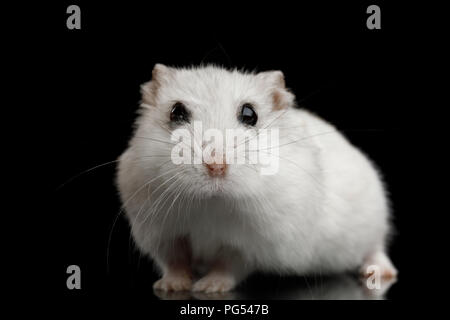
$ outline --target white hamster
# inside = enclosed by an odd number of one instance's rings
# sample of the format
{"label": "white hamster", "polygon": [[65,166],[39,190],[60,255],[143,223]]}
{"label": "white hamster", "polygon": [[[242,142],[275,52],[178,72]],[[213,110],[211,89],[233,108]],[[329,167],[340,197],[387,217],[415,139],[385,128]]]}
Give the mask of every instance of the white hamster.
{"label": "white hamster", "polygon": [[[191,68],[174,68],[156,64],[152,73],[152,80],[142,85],[142,102],[134,133],[127,150],[121,155],[118,168],[117,181],[122,203],[130,222],[132,235],[139,249],[153,259],[161,272],[162,278],[154,283],[154,288],[168,291],[189,290],[207,292],[222,292],[230,290],[253,271],[303,275],[358,271],[368,276],[374,271],[379,271],[381,277],[396,277],[397,271],[386,254],[387,239],[390,232],[390,216],[387,198],[379,175],[370,161],[330,124],[309,112],[295,107],[295,97],[286,87],[282,71],[252,73],[230,70],[211,65]],[[174,130],[181,129],[194,134],[194,123],[201,123],[204,129],[215,129],[224,134],[227,129],[242,130],[246,135],[245,145],[263,130],[278,130],[278,142],[268,148],[244,149],[244,153],[269,154],[276,149],[277,171],[272,174],[261,174],[262,163],[234,163],[225,156],[229,149],[220,149],[213,143],[214,161],[176,164],[173,157],[173,147],[181,144],[172,139]],[[193,134],[192,143],[183,142],[196,155],[212,142],[204,136]],[[217,153],[225,159],[222,163],[216,160]],[[233,140],[235,150],[239,150],[237,141]]]}

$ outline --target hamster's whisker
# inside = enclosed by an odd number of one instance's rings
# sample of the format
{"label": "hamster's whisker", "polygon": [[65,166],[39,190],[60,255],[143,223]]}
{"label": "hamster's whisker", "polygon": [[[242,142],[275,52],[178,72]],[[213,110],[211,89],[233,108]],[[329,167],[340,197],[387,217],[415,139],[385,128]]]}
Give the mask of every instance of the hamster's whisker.
{"label": "hamster's whisker", "polygon": [[[169,182],[174,178],[178,176],[184,172],[185,171],[176,172],[180,169],[178,168],[174,168],[170,170],[169,170],[165,173],[162,174],[156,178],[151,180],[153,180],[154,180],[163,176],[167,173],[170,173],[177,172],[174,174],[168,179],[161,184],[155,189],[154,189],[148,197],[148,199],[151,199],[152,195],[161,188]],[[134,229],[136,221],[137,223],[139,216],[140,215],[136,215],[136,216],[131,227],[133,229]],[[144,224],[148,216],[146,216],[143,221],[142,221],[138,227],[139,228]],[[157,200],[155,200],[155,201],[150,208],[151,209],[155,204]],[[154,182],[152,181],[148,184],[150,185],[151,182]]]}
{"label": "hamster's whisker", "polygon": [[249,150],[249,152],[258,152],[264,150],[269,150],[296,143],[312,138],[318,136],[334,133],[339,132],[336,130],[331,130],[333,131],[324,132],[316,134],[311,135],[306,137],[303,137],[297,140],[291,141],[287,143],[270,147],[271,148],[257,149],[253,150]]}
{"label": "hamster's whisker", "polygon": [[187,205],[186,212],[191,212],[192,207],[195,205],[195,200],[199,199],[196,197],[196,193],[195,192],[191,192],[190,197],[186,200],[188,200]]}
{"label": "hamster's whisker", "polygon": [[[160,205],[162,209],[167,202],[167,201],[177,190],[179,187],[178,183],[183,177],[178,177],[168,186],[164,192],[160,194],[156,202],[152,206],[149,211],[144,220],[141,224],[140,227],[144,225],[148,217],[151,216],[150,225],[155,221],[156,217],[158,217],[162,214],[160,213],[164,214],[162,223],[161,227],[162,231],[164,228],[164,224],[166,219],[169,214],[169,209],[165,214],[163,210],[159,211]],[[160,242],[158,241],[156,248],[157,252],[159,250]],[[149,235],[144,235],[144,242],[146,238]],[[171,188],[176,185],[178,186],[173,189]],[[183,171],[179,174],[184,173]]]}
{"label": "hamster's whisker", "polygon": [[259,174],[258,170],[254,167],[254,164],[252,167],[250,159],[248,157],[247,153],[244,153],[244,155],[245,159],[250,163],[245,163],[241,165],[245,165],[243,166],[247,167],[253,170],[257,173]]}
{"label": "hamster's whisker", "polygon": [[152,205],[143,221],[142,221],[138,227],[139,228],[145,224],[149,216],[155,212],[157,214],[156,210],[164,197],[171,189],[169,189],[179,181],[179,176],[184,173],[187,170],[185,169],[179,172],[178,172],[171,177],[155,189],[150,196],[151,197],[154,193],[173,179],[176,178],[175,181],[171,182],[166,188],[158,197]]}
{"label": "hamster's whisker", "polygon": [[[201,147],[202,143],[199,144],[197,140],[196,139],[192,139],[193,143],[194,141],[194,146],[190,145],[187,145],[183,140],[183,143],[191,149],[194,154],[194,156],[198,156],[197,155],[196,151],[200,150],[200,154],[202,157],[202,152],[203,148]],[[188,127],[187,129],[193,138],[195,135],[193,131],[192,127]],[[166,130],[169,132],[170,132],[167,128]]]}
{"label": "hamster's whisker", "polygon": [[[143,203],[138,212],[136,216],[137,217],[139,216],[144,209],[147,204],[148,204],[149,198],[149,196]],[[130,233],[128,241],[128,249],[129,251],[131,246],[132,240],[132,238],[133,232],[131,232]],[[147,193],[149,193],[150,188],[150,184],[148,184],[147,187]],[[132,231],[132,227],[131,226],[131,231]],[[136,221],[136,219],[133,220]],[[133,223],[134,225],[134,222]]]}
{"label": "hamster's whisker", "polygon": [[267,125],[262,128],[264,129],[268,129],[272,125],[289,111],[289,108],[288,108],[281,113],[273,120]]}
{"label": "hamster's whisker", "polygon": [[[96,165],[81,172],[73,176],[57,187],[54,191],[55,193],[57,192],[68,184],[72,182],[81,176],[95,170],[106,166],[109,165],[117,163],[121,160],[120,159],[116,159],[116,160],[109,161],[101,164]],[[167,155],[163,155],[159,156],[160,155],[156,156],[147,156],[150,157],[167,157]],[[135,162],[142,162],[146,160],[138,160],[136,161],[132,161]],[[139,157],[138,159],[142,158],[143,157]]]}
{"label": "hamster's whisker", "polygon": [[[178,204],[177,219],[177,221],[180,220],[179,217],[181,209],[181,204],[185,202],[187,199],[187,197],[185,197],[189,194],[186,192],[186,190],[193,186],[189,183],[185,183],[185,187],[182,191],[183,194]],[[181,224],[181,229],[183,230],[185,227],[187,223],[187,214],[183,214],[182,217],[180,224]]]}
{"label": "hamster's whisker", "polygon": [[254,136],[249,139],[244,139],[246,140],[242,143],[236,146],[235,147],[235,148],[254,139],[259,136],[259,135],[261,131],[262,130],[268,129],[274,122],[278,120],[289,111],[289,108],[288,108],[281,113],[267,125],[262,128],[262,129],[258,129],[256,134]]}
{"label": "hamster's whisker", "polygon": [[[268,154],[270,154],[277,157],[281,160],[283,160],[287,161],[291,163],[301,170],[313,180],[311,181],[313,181],[320,192],[324,192],[326,189],[326,187],[312,174],[307,170],[294,161],[290,159],[276,155],[270,152],[268,152],[260,151]],[[332,192],[333,195],[341,199],[346,200],[339,195],[334,192]]]}
{"label": "hamster's whisker", "polygon": [[174,181],[170,183],[167,187],[155,200],[152,205],[146,213],[146,216],[140,226],[144,225],[147,219],[151,216],[149,223],[151,225],[155,220],[161,213],[161,212],[163,212],[158,210],[160,205],[164,206],[167,201],[170,197],[173,192],[173,191],[172,187],[176,186],[181,179],[181,177],[177,177]]}
{"label": "hamster's whisker", "polygon": [[[186,189],[186,185],[188,185],[182,181],[180,184],[179,192],[179,196],[176,197],[179,198],[178,204],[178,209],[176,215],[175,226],[175,230],[180,230],[181,232],[183,224],[182,226],[181,222],[179,226],[178,222],[180,219],[180,204],[182,201]],[[173,203],[173,205],[175,205],[175,201],[178,200],[178,199],[175,199]],[[174,210],[175,212],[175,208],[174,206]]]}
{"label": "hamster's whisker", "polygon": [[[144,203],[144,204],[140,209],[138,215],[142,212],[143,212],[142,208],[143,209],[150,198],[147,198]],[[130,232],[130,234],[128,242],[128,248],[130,248],[131,244],[132,232]],[[134,219],[133,224],[134,225],[137,219]],[[141,254],[139,257],[140,260],[141,256]],[[150,187],[150,184],[147,186]]]}
{"label": "hamster's whisker", "polygon": [[[194,154],[195,157],[196,155],[196,151],[197,149],[192,147],[192,145],[189,145],[183,140],[180,141],[191,150]],[[166,131],[170,136],[172,133],[169,128],[165,125],[161,124],[160,127]],[[192,136],[193,137],[195,136],[193,131],[191,127],[187,127],[187,129]],[[202,148],[200,147],[195,139],[192,139],[195,145],[196,143],[198,150],[202,150]]]}
{"label": "hamster's whisker", "polygon": [[171,156],[169,155],[145,155],[141,157],[139,158],[166,158]]}
{"label": "hamster's whisker", "polygon": [[[181,192],[180,192],[183,186],[183,183],[180,183],[166,198],[166,200],[162,206],[163,207],[168,199],[172,197],[175,193],[178,193],[174,198],[171,204],[167,210],[165,210],[166,212],[163,218],[161,229],[164,230],[165,224],[167,218],[171,213],[172,206],[173,206],[175,202],[181,194]],[[159,244],[156,246],[159,247]],[[161,239],[161,238],[162,237],[158,238]]]}
{"label": "hamster's whisker", "polygon": [[[140,210],[144,207],[143,205],[134,219],[131,225],[131,230],[134,230],[136,222],[138,221],[140,214],[145,211],[144,210]],[[154,189],[150,195],[150,184],[146,185],[148,186],[147,192],[148,194],[146,199],[144,203],[144,205],[147,205],[148,202],[155,191]],[[178,168],[172,168],[174,169],[167,171],[170,173],[174,172]],[[130,233],[130,236],[129,241],[131,241],[132,233]],[[168,179],[171,179],[177,175],[173,175],[173,176]],[[143,223],[137,227],[139,228],[141,227]],[[164,174],[161,175],[157,177],[160,177],[164,175]],[[149,208],[152,209],[153,203],[152,206]]]}
{"label": "hamster's whisker", "polygon": [[166,141],[158,139],[147,137],[139,136],[135,136],[135,138],[143,139],[157,142],[173,145],[175,145],[177,144],[170,141]]}
{"label": "hamster's whisker", "polygon": [[[156,178],[146,182],[141,186],[125,201],[123,203],[113,222],[111,229],[109,233],[107,245],[106,262],[107,272],[109,272],[109,250],[112,238],[112,234],[115,226],[121,214],[125,209],[125,207],[144,187],[148,185],[156,179],[167,174],[172,173],[172,171],[170,170],[165,172],[160,176],[156,177]],[[161,165],[158,169],[162,167],[163,165],[167,163],[168,162],[166,162]]]}
{"label": "hamster's whisker", "polygon": [[[161,129],[163,129],[170,135],[172,135],[172,131],[165,125],[161,123],[160,125]],[[184,140],[181,140],[182,143],[190,149],[192,150],[192,146],[188,145]],[[192,136],[194,136],[194,134],[191,127],[188,127],[187,129]],[[193,150],[195,155],[195,147]],[[194,142],[196,142],[195,139]]]}
{"label": "hamster's whisker", "polygon": [[[258,199],[258,201],[250,201],[250,197],[244,199],[243,202],[249,211],[255,211],[266,212],[265,208],[263,206],[262,202],[265,197],[263,194],[259,193],[255,193],[253,194],[255,199]],[[261,219],[265,220],[269,223],[271,222],[266,220],[269,218],[264,215],[257,216]],[[266,205],[266,208],[272,208],[272,204],[271,203],[267,201],[265,205]],[[245,180],[244,184],[248,186],[250,188],[247,181]],[[247,219],[243,219],[245,225]],[[248,226],[244,225],[244,229]]]}
{"label": "hamster's whisker", "polygon": [[277,157],[281,160],[283,160],[287,161],[291,163],[301,170],[309,176],[310,176],[313,181],[319,186],[323,189],[319,190],[321,191],[325,190],[325,186],[319,182],[315,176],[313,175],[307,170],[302,167],[297,163],[287,158],[276,155],[270,152],[265,152],[260,150],[260,152],[267,153],[265,154],[270,154]]}
{"label": "hamster's whisker", "polygon": [[[172,173],[178,171],[178,168],[174,168],[170,169],[164,173],[156,177],[150,181],[149,181],[150,183],[147,183],[148,188],[148,192],[146,193],[149,193],[151,183],[152,182],[155,180],[164,176],[167,174]],[[132,222],[131,229],[133,230],[135,223],[138,219],[141,212],[139,212],[134,219],[133,224]],[[153,190],[153,192],[147,196],[146,203],[150,198],[151,200],[151,195],[157,190]],[[173,177],[169,178],[170,179],[174,178]]]}
{"label": "hamster's whisker", "polygon": [[120,161],[120,159],[116,159],[116,160],[111,161],[100,164],[85,170],[73,176],[67,180],[55,189],[54,192],[56,192],[62,188],[69,183],[76,179],[82,175],[99,168],[112,164],[116,163]]}
{"label": "hamster's whisker", "polygon": [[[299,138],[299,141],[305,140],[318,136],[334,133],[339,133],[339,130],[336,129],[334,130],[322,132],[317,133],[313,134]],[[285,134],[287,135],[281,136],[279,139],[281,140],[282,139],[290,136],[290,134]],[[283,128],[278,128],[281,129],[285,129]],[[276,147],[278,146],[274,146],[274,148]]]}

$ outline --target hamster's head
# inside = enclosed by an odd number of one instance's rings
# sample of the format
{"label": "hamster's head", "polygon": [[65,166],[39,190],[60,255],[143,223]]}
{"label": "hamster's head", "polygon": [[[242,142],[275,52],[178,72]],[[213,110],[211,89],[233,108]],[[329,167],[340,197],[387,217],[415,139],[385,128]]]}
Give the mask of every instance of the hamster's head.
{"label": "hamster's head", "polygon": [[191,192],[198,196],[220,195],[234,197],[244,197],[258,192],[265,182],[262,175],[278,174],[270,159],[277,160],[271,152],[278,143],[278,139],[276,129],[287,125],[287,117],[282,116],[294,106],[294,95],[286,89],[282,71],[269,71],[257,73],[250,73],[210,66],[191,68],[174,68],[156,64],[152,73],[152,80],[142,85],[142,108],[133,142],[151,167],[166,180],[172,179],[166,184],[178,187],[180,191]]}

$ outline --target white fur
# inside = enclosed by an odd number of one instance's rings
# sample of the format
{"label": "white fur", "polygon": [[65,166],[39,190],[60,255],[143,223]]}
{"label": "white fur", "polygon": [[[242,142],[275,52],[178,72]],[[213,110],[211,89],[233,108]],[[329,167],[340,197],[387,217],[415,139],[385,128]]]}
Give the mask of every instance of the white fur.
{"label": "white fur", "polygon": [[[153,80],[143,86],[143,103],[134,134],[129,147],[121,157],[118,172],[118,182],[121,198],[132,226],[132,233],[139,248],[153,258],[164,273],[166,260],[176,237],[189,236],[195,261],[211,261],[219,252],[233,262],[234,282],[229,289],[251,272],[258,270],[286,274],[330,273],[357,270],[374,254],[384,253],[386,237],[389,232],[389,208],[381,180],[374,167],[365,155],[351,144],[333,126],[307,111],[294,108],[293,96],[284,86],[281,72],[267,72],[256,74],[231,71],[212,66],[187,69],[177,69],[156,65]],[[171,107],[175,101],[182,101],[192,113],[192,119],[202,121],[205,128],[243,128],[236,115],[243,102],[252,102],[259,117],[256,127],[280,128],[280,166],[277,175],[259,175],[258,165],[230,165],[228,173],[223,179],[209,177],[203,165],[174,165],[170,160],[170,152],[173,145],[145,138],[170,142],[170,129],[167,125]],[[286,109],[273,110],[273,90],[279,90],[290,105]]]}

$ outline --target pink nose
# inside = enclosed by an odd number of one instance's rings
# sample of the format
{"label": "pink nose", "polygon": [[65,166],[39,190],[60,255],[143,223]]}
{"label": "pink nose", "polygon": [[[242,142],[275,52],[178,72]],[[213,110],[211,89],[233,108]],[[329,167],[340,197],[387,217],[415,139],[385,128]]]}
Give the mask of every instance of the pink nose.
{"label": "pink nose", "polygon": [[206,167],[208,170],[208,174],[213,177],[224,176],[226,172],[227,166],[228,165],[224,163],[220,164],[213,163],[209,164],[208,163],[204,163]]}

